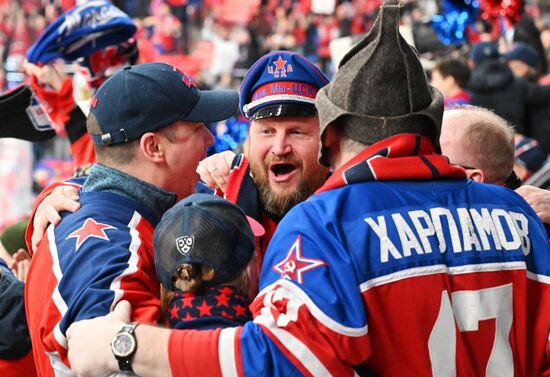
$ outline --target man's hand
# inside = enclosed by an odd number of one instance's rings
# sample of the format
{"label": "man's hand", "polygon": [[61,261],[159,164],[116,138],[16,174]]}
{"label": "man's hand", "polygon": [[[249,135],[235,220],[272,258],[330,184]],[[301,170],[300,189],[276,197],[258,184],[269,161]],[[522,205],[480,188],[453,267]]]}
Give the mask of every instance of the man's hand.
{"label": "man's hand", "polygon": [[201,180],[207,185],[215,189],[220,189],[225,192],[230,169],[234,156],[235,158],[235,153],[231,151],[225,151],[213,155],[201,161],[195,171],[200,175]]}
{"label": "man's hand", "polygon": [[31,259],[30,255],[25,250],[21,248],[17,252],[13,254],[11,264],[10,262],[9,267],[21,282],[25,283]]}
{"label": "man's hand", "polygon": [[550,224],[550,191],[539,188],[534,186],[524,185],[515,190],[521,196],[528,202],[544,224]]}
{"label": "man's hand", "polygon": [[67,76],[64,70],[64,64],[62,60],[57,60],[57,61],[40,66],[30,63],[26,60],[23,64],[23,68],[25,72],[29,75],[35,76],[40,84],[44,86],[50,86],[53,90],[58,91],[61,89],[63,83]]}
{"label": "man's hand", "polygon": [[74,212],[80,208],[78,191],[75,187],[67,185],[62,185],[53,189],[52,193],[45,198],[36,209],[33,220],[32,248],[35,250],[40,242],[46,229],[50,223],[56,225],[61,221],[60,212],[65,211]]}
{"label": "man's hand", "polygon": [[112,312],[105,316],[73,323],[67,330],[68,350],[68,356],[72,371],[76,372],[78,376],[85,377],[106,376],[111,373],[119,371],[118,363],[111,350],[110,344],[112,340],[121,328],[130,321],[131,306],[128,301],[121,301],[116,306]]}

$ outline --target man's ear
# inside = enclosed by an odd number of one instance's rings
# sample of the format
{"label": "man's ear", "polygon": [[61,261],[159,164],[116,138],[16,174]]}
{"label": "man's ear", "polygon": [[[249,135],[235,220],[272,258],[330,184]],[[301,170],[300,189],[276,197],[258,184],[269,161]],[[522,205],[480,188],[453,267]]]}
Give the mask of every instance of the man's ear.
{"label": "man's ear", "polygon": [[466,171],[467,177],[477,182],[484,183],[486,183],[485,180],[486,179],[484,174],[482,170],[480,169],[467,169]]}
{"label": "man's ear", "polygon": [[335,128],[334,124],[329,124],[325,130],[324,135],[323,144],[327,147],[332,147],[336,146],[339,142],[340,138],[338,132]]}
{"label": "man's ear", "polygon": [[328,125],[324,132],[322,136],[321,157],[320,161],[327,166],[330,164],[330,168],[334,170],[339,166],[341,158],[340,154],[341,150],[341,144],[340,146],[341,137],[334,123]]}
{"label": "man's ear", "polygon": [[164,151],[162,147],[162,142],[159,134],[151,132],[143,134],[140,140],[140,149],[145,158],[154,162],[160,162],[164,160]]}

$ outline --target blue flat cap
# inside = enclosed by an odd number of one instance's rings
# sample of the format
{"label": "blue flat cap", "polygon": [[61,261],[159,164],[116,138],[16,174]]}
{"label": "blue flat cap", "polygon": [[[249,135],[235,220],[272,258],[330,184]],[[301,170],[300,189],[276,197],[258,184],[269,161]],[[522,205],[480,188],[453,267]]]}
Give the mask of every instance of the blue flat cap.
{"label": "blue flat cap", "polygon": [[305,116],[317,114],[314,102],[318,90],[330,82],[325,74],[311,62],[301,55],[290,51],[274,51],[263,56],[249,69],[242,82],[240,90],[240,108],[243,115],[249,119],[258,119],[276,116]]}

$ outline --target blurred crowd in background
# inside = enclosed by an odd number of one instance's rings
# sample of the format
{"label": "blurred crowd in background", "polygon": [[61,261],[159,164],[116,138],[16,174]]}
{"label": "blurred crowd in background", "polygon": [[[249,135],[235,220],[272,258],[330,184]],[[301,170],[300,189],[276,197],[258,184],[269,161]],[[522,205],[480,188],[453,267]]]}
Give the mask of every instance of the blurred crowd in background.
{"label": "blurred crowd in background", "polygon": [[[155,49],[149,54],[176,55],[175,61],[197,80],[200,73],[204,74],[208,83],[215,86],[234,86],[234,79],[242,78],[252,63],[266,52],[279,49],[296,50],[316,62],[325,70],[330,71],[329,42],[335,38],[352,35],[362,35],[370,29],[380,2],[379,0],[361,0],[334,2],[319,2],[307,0],[120,0],[111,2],[134,19],[139,28],[137,39],[147,47],[140,45],[140,49]],[[27,50],[48,25],[62,13],[79,3],[75,0],[25,0],[21,1],[1,0],[0,5],[0,88],[4,90],[12,88],[24,80],[21,67]],[[411,0],[409,8],[423,10]]]}

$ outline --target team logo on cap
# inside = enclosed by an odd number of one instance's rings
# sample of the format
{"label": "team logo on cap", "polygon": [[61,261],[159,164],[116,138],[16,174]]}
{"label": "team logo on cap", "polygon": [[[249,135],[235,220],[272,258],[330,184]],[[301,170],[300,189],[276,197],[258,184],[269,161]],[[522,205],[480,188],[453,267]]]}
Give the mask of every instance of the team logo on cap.
{"label": "team logo on cap", "polygon": [[174,71],[178,72],[182,77],[181,79],[184,84],[188,87],[190,88],[192,87],[196,87],[196,86],[192,79],[191,79],[182,71],[178,68],[177,67],[173,67]]}
{"label": "team logo on cap", "polygon": [[176,246],[178,250],[181,254],[186,255],[190,252],[194,244],[194,237],[192,236],[183,236],[176,239]]}
{"label": "team logo on cap", "polygon": [[283,57],[279,56],[278,59],[271,64],[267,66],[267,72],[272,75],[276,78],[283,77],[287,77],[287,72],[290,73],[294,70],[291,64],[286,64],[287,62],[288,61],[281,58]]}

